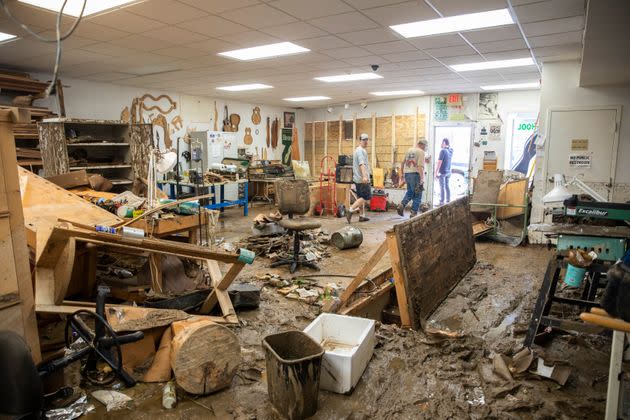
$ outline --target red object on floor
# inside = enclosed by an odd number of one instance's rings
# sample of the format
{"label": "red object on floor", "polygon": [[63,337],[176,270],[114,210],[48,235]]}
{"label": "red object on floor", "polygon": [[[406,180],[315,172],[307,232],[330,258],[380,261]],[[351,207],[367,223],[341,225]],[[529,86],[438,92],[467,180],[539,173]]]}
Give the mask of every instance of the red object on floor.
{"label": "red object on floor", "polygon": [[385,195],[372,195],[371,199],[370,200],[370,210],[373,211],[383,211],[383,212],[387,210],[387,196]]}

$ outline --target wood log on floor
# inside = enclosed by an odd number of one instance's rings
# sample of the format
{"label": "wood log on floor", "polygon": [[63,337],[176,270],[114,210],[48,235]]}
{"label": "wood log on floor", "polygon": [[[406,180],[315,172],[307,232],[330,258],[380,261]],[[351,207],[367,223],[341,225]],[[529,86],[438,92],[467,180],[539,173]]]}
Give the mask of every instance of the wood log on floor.
{"label": "wood log on floor", "polygon": [[227,328],[210,321],[192,318],[189,320],[179,321],[172,324],[173,339],[171,343],[171,365],[178,385],[190,394],[204,395],[229,387],[242,359],[240,345],[235,334]]}

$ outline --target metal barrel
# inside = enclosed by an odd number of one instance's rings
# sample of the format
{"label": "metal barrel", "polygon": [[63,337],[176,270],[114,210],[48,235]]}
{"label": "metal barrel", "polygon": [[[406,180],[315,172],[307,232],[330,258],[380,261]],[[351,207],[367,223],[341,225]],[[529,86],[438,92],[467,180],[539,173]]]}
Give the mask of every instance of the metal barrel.
{"label": "metal barrel", "polygon": [[338,231],[333,233],[331,237],[331,241],[337,248],[342,249],[347,249],[359,247],[363,241],[363,235],[361,230],[353,226],[346,226]]}

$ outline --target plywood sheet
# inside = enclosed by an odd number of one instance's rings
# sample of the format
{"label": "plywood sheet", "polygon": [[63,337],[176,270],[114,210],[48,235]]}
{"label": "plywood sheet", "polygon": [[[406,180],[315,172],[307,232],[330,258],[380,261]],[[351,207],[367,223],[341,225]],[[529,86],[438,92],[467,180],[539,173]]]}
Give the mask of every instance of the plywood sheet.
{"label": "plywood sheet", "polygon": [[[471,201],[473,203],[498,204],[498,200],[499,190],[503,180],[503,171],[499,170],[495,171],[480,170],[474,180],[473,187],[473,193]],[[494,210],[489,206],[481,206],[473,205],[472,210],[476,212],[486,212]]]}
{"label": "plywood sheet", "polygon": [[414,135],[415,115],[400,115],[395,117],[396,123],[396,145],[399,150],[408,148],[412,146],[414,142]]}
{"label": "plywood sheet", "polygon": [[313,123],[315,126],[315,138],[318,142],[319,140],[323,141],[324,137],[324,122],[322,121],[317,121]]}
{"label": "plywood sheet", "polygon": [[[500,188],[497,202],[500,204],[521,205],[525,205],[525,195],[528,184],[528,179],[523,179],[521,180],[512,181],[500,186]],[[501,207],[497,209],[497,219],[502,220],[523,214],[524,209],[516,207]]]}
{"label": "plywood sheet", "polygon": [[54,225],[59,218],[90,225],[112,225],[123,221],[113,214],[46,180],[23,168],[18,167],[25,225],[30,231],[36,231],[38,227]]}
{"label": "plywood sheet", "polygon": [[421,329],[429,316],[474,265],[476,261],[475,247],[468,198],[464,197],[394,226],[403,274],[411,322],[414,329]]}
{"label": "plywood sheet", "polygon": [[311,141],[312,139],[312,127],[313,123],[309,122],[307,122],[305,123],[304,134],[304,140],[307,141]]}

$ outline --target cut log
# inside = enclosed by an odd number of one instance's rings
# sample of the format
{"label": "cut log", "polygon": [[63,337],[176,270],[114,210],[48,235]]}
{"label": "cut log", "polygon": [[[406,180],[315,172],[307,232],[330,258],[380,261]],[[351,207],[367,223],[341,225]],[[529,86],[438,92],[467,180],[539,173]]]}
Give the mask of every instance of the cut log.
{"label": "cut log", "polygon": [[178,385],[190,394],[204,395],[229,387],[241,361],[241,351],[239,342],[235,334],[227,328],[210,321],[192,318],[189,320],[179,321],[172,324],[173,339],[171,343],[171,365]]}

